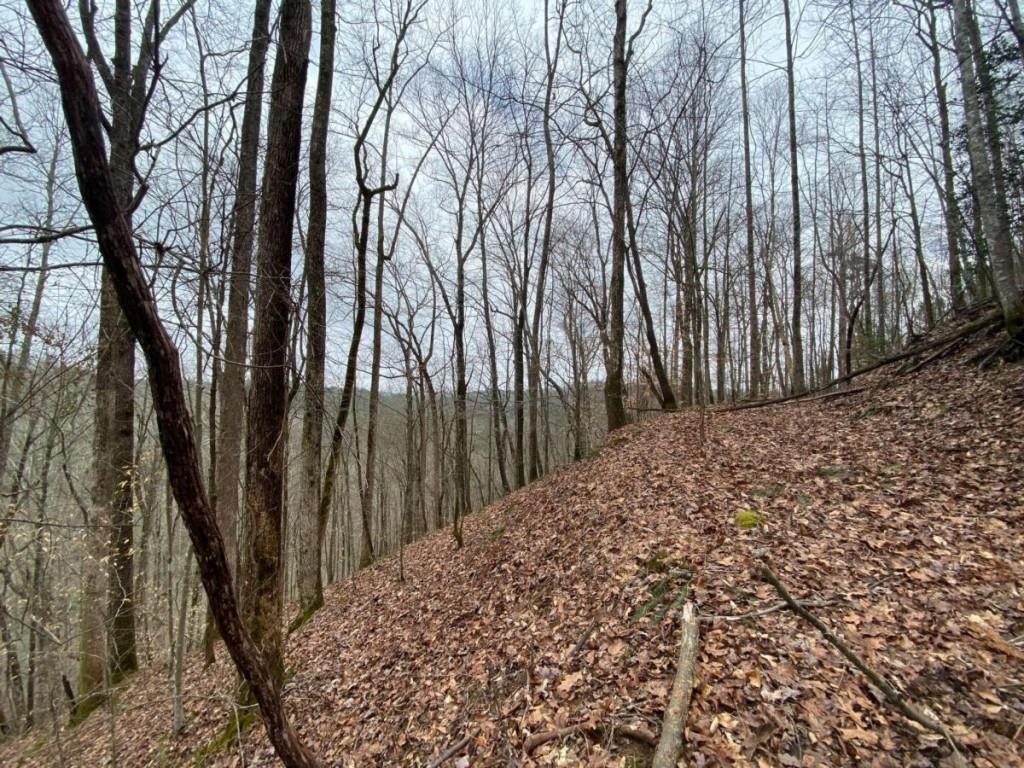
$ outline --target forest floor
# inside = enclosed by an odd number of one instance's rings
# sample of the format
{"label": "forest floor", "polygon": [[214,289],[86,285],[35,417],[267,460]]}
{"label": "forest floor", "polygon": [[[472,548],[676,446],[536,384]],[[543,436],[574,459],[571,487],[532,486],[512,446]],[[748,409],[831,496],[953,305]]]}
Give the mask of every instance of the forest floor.
{"label": "forest floor", "polygon": [[[456,551],[449,532],[439,532],[405,549],[403,582],[394,557],[330,589],[326,607],[288,641],[288,704],[302,734],[329,765],[428,765],[447,752],[446,765],[646,765],[675,673],[680,605],[695,600],[701,617],[698,681],[685,730],[688,765],[835,766],[952,766],[947,742],[904,718],[809,623],[779,606],[775,589],[757,579],[756,566],[768,562],[786,586],[869,664],[942,722],[961,743],[967,764],[1005,768],[1024,762],[1024,365],[998,365],[984,371],[968,360],[996,336],[984,331],[914,372],[924,353],[860,378],[847,396],[744,410],[708,410],[702,434],[699,411],[656,417],[620,431],[591,459],[554,473],[465,520],[465,547]],[[165,671],[142,672],[116,700],[115,718],[100,710],[81,726],[39,739],[32,755],[0,750],[0,763],[19,765],[108,765],[115,744],[118,765],[273,765],[273,754],[260,726],[211,756],[198,752],[221,734],[228,717],[231,670],[224,659],[205,672],[198,658],[187,674],[188,731],[170,738],[171,708]],[[529,738],[557,730],[560,735],[526,753]],[[754,512],[760,522],[747,530],[736,522]]]}

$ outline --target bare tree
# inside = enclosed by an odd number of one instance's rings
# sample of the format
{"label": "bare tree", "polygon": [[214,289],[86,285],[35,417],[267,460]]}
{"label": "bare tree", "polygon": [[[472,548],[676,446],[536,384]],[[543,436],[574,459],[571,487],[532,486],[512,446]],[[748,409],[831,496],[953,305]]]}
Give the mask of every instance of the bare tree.
{"label": "bare tree", "polygon": [[247,414],[247,445],[242,605],[247,625],[277,685],[283,682],[282,611],[282,552],[285,428],[288,404],[288,358],[292,313],[291,278],[292,239],[301,142],[302,114],[311,31],[309,0],[285,0],[282,5],[278,49],[271,86],[265,175],[260,198],[259,237],[257,256],[256,302],[260,309],[254,323],[252,360],[253,369]]}

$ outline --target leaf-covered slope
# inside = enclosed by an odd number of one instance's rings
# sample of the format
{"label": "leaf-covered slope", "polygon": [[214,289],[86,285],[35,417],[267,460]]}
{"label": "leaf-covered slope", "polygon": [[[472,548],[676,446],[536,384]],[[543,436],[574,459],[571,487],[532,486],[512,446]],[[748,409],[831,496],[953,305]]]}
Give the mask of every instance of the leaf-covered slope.
{"label": "leaf-covered slope", "polygon": [[[333,588],[326,607],[289,640],[289,704],[303,734],[330,765],[423,765],[455,745],[449,765],[642,765],[659,723],[674,673],[677,616],[684,594],[696,601],[702,617],[699,679],[687,726],[687,751],[691,765],[931,765],[949,752],[942,740],[906,721],[806,623],[778,606],[776,593],[752,574],[757,563],[768,561],[787,586],[873,666],[934,714],[967,746],[967,762],[980,766],[1018,766],[1024,759],[1024,603],[1024,366],[983,371],[966,363],[970,348],[904,376],[887,369],[871,376],[866,390],[830,400],[707,414],[702,445],[699,412],[660,417],[622,430],[594,457],[512,495],[466,521],[466,546],[458,551],[443,531],[406,549],[402,583],[396,557]],[[148,672],[118,699],[116,727],[100,712],[76,731],[61,733],[60,748],[69,764],[100,765],[115,737],[121,764],[188,764],[215,737],[230,712],[224,696],[230,671],[222,663],[211,672],[189,671],[190,732],[179,739],[161,738],[171,724],[166,678]],[[202,760],[212,764],[272,765],[275,759],[259,727],[237,744]],[[57,764],[57,742],[51,740],[24,764]],[[525,754],[532,735],[561,733]],[[756,513],[757,527],[744,530],[735,518]]]}

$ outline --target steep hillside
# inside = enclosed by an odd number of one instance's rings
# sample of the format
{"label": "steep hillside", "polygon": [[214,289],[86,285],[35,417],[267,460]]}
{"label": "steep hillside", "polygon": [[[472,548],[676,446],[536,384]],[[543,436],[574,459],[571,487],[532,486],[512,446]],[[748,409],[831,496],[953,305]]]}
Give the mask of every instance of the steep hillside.
{"label": "steep hillside", "polygon": [[[838,397],[730,411],[689,412],[646,420],[618,433],[597,455],[510,496],[466,521],[466,547],[457,551],[444,531],[406,549],[403,582],[397,557],[331,589],[327,607],[289,640],[289,704],[303,734],[332,765],[427,765],[446,752],[449,765],[643,765],[660,721],[675,667],[678,613],[684,594],[697,602],[701,617],[700,670],[686,732],[690,765],[932,765],[949,755],[945,741],[907,721],[805,621],[778,606],[778,595],[753,572],[763,561],[870,665],[896,682],[911,700],[928,709],[962,742],[968,765],[1004,767],[1024,760],[1024,366],[981,368],[970,362],[980,348],[977,339],[932,349],[853,382],[858,390]],[[190,730],[180,739],[169,738],[170,706],[165,674],[145,672],[116,700],[116,721],[99,711],[80,729],[47,734],[26,757],[26,741],[0,752],[0,762],[19,765],[102,765],[116,745],[117,765],[272,765],[275,761],[259,726],[212,756],[196,754],[218,736],[231,710],[225,694],[231,670],[222,662],[210,672],[194,666],[188,676]],[[526,754],[532,735],[558,733]]]}

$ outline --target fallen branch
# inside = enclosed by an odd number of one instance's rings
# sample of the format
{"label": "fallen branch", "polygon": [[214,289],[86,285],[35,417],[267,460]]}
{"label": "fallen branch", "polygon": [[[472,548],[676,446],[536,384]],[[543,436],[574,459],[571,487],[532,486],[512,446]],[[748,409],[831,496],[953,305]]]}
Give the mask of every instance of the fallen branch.
{"label": "fallen branch", "polygon": [[873,669],[819,619],[793,598],[778,578],[767,565],[762,565],[759,576],[762,580],[772,585],[790,609],[815,627],[829,643],[833,645],[855,667],[864,674],[894,708],[906,717],[928,730],[943,736],[956,753],[960,745],[945,726],[910,702],[905,697],[891,682]]}
{"label": "fallen branch", "polygon": [[[734,622],[758,618],[789,608],[789,605],[783,601],[774,604],[766,608],[738,615],[715,615],[701,616],[699,620],[705,622],[719,621]],[[828,600],[813,600],[797,601],[799,605],[806,608],[815,607],[828,607],[836,602],[830,599]]]}
{"label": "fallen branch", "polygon": [[467,736],[462,739],[448,748],[428,764],[428,768],[437,768],[470,744],[470,737]]}
{"label": "fallen branch", "polygon": [[634,741],[647,744],[652,747],[656,746],[658,742],[657,737],[651,732],[639,727],[623,725],[614,726],[614,732]]}
{"label": "fallen branch", "polygon": [[523,744],[524,753],[528,756],[539,747],[550,742],[578,732],[591,734],[599,736],[609,731],[614,734],[618,734],[634,741],[646,744],[652,747],[658,746],[658,739],[654,734],[644,728],[625,725],[605,725],[591,726],[581,723],[535,734],[529,737]]}
{"label": "fallen branch", "polygon": [[683,609],[677,669],[668,704],[665,711],[660,739],[652,763],[652,768],[675,768],[682,750],[683,732],[695,682],[699,639],[698,623],[693,602],[687,602]]}
{"label": "fallen branch", "polygon": [[958,336],[950,341],[950,342],[904,371],[901,371],[900,375],[909,375],[915,373],[940,358],[944,356],[954,349],[962,340],[963,336]]}
{"label": "fallen branch", "polygon": [[[850,382],[854,378],[865,375],[885,366],[911,358],[938,348],[951,347],[953,343],[1002,320],[1000,310],[993,310],[962,326],[953,332],[919,346],[915,346],[881,359],[869,365],[834,379],[812,391],[776,398],[742,403],[720,410],[727,412],[785,404],[795,401],[806,401],[831,389],[837,385]],[[839,390],[830,394],[837,397],[861,391],[866,388]]]}
{"label": "fallen branch", "polygon": [[523,744],[524,754],[529,755],[536,749],[544,744],[571,734],[583,729],[581,725],[574,725],[551,730],[532,735]]}

